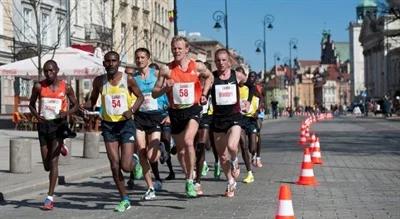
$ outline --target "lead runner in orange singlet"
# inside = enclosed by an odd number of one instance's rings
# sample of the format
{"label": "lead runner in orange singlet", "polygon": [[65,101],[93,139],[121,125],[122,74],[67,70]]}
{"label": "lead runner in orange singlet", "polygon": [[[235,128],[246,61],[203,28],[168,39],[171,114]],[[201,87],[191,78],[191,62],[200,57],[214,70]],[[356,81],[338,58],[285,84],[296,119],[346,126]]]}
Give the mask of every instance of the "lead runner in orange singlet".
{"label": "lead runner in orange singlet", "polygon": [[[207,103],[207,95],[213,80],[213,76],[203,63],[196,63],[195,60],[189,58],[189,44],[186,38],[181,36],[177,36],[172,39],[171,46],[174,60],[166,66],[162,67],[156,83],[152,93],[153,98],[157,98],[166,92],[169,100],[169,114],[171,121],[171,132],[175,141],[178,152],[178,159],[181,165],[186,179],[185,189],[187,198],[192,198],[197,196],[193,182],[193,175],[195,163],[195,159],[194,138],[198,130],[201,111],[202,109],[201,105]],[[202,88],[200,81],[200,77],[206,80]]]}

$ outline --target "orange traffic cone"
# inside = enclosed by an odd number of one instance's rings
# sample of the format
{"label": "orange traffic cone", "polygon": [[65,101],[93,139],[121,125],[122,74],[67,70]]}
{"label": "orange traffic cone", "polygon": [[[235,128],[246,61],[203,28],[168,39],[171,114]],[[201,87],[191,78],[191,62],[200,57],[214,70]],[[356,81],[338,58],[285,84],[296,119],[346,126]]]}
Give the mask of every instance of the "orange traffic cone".
{"label": "orange traffic cone", "polygon": [[316,139],[313,140],[312,139],[309,147],[309,150],[312,155],[313,152],[315,147]]}
{"label": "orange traffic cone", "polygon": [[322,164],[323,162],[321,156],[320,145],[319,138],[316,138],[316,143],[315,141],[314,147],[311,158],[313,163],[316,164]]}
{"label": "orange traffic cone", "polygon": [[279,197],[279,201],[278,208],[276,214],[275,219],[293,219],[295,218],[294,215],[293,207],[291,197],[291,193],[290,188],[289,186],[284,184],[280,186]]}
{"label": "orange traffic cone", "polygon": [[317,181],[314,176],[313,168],[313,164],[312,162],[310,153],[309,148],[305,148],[304,151],[304,156],[303,161],[301,167],[301,173],[299,178],[296,184],[303,185],[316,185],[318,184]]}
{"label": "orange traffic cone", "polygon": [[306,146],[305,145],[307,142],[307,137],[306,139],[305,135],[301,135],[300,138],[299,144],[302,146]]}
{"label": "orange traffic cone", "polygon": [[[312,133],[310,138],[309,139],[310,144],[311,143],[316,141],[316,137],[315,133]],[[310,152],[312,152],[311,150]]]}

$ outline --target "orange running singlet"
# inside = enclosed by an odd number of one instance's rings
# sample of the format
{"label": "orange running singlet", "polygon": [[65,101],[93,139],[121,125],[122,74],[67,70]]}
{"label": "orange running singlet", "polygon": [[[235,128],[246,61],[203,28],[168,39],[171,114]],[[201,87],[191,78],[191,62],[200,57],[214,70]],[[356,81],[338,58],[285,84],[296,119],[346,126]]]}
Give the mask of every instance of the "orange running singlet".
{"label": "orange running singlet", "polygon": [[68,101],[67,103],[66,94],[67,87],[65,81],[61,80],[59,81],[57,89],[53,91],[49,85],[47,84],[45,80],[44,80],[40,82],[41,86],[40,95],[40,115],[44,117],[46,120],[50,120],[58,118],[60,111],[67,111]]}
{"label": "orange running singlet", "polygon": [[168,99],[170,104],[170,107],[174,109],[182,109],[190,107],[196,104],[199,104],[201,96],[202,89],[200,81],[198,75],[196,71],[196,62],[191,59],[188,66],[188,70],[184,71],[178,65],[173,62],[168,65],[171,71],[170,77],[174,82],[173,88],[167,92]]}

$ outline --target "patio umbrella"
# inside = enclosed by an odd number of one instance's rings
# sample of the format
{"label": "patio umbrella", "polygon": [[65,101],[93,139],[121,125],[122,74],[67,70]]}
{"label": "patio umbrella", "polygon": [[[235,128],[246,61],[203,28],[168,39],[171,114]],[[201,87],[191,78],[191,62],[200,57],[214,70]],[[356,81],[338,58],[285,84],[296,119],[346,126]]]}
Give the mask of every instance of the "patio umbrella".
{"label": "patio umbrella", "polygon": [[[90,53],[74,48],[69,47],[67,48],[57,49],[53,55],[53,51],[51,51],[42,57],[42,65],[48,60],[52,59],[56,61],[58,65],[60,70],[58,75],[62,77],[85,78],[92,78],[105,72],[101,59],[94,57],[92,53]],[[14,76],[30,78],[34,78],[38,76],[37,63],[37,57],[30,58],[0,66],[0,76]]]}

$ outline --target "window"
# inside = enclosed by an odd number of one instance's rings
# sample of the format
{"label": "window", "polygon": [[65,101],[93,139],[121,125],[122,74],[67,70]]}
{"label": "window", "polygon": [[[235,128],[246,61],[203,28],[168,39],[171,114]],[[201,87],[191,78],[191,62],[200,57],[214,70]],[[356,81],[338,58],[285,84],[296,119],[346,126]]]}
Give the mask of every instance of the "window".
{"label": "window", "polygon": [[59,40],[59,44],[62,48],[63,47],[66,45],[66,41],[65,32],[66,34],[65,27],[64,18],[60,16],[57,19],[57,40]]}
{"label": "window", "polygon": [[32,30],[32,25],[31,27],[32,21],[32,9],[26,8],[24,8],[23,11],[23,17],[24,23],[23,30],[24,40],[27,40],[33,37]]}
{"label": "window", "polygon": [[4,8],[3,10],[3,5],[4,4],[0,3],[0,35],[4,34],[3,33],[3,27],[4,29],[3,24],[3,14]]}
{"label": "window", "polygon": [[49,45],[49,38],[50,33],[49,28],[50,28],[49,21],[49,14],[43,13],[42,12],[41,22],[41,26],[42,34],[41,32],[42,38],[42,44],[47,45]]}
{"label": "window", "polygon": [[125,23],[121,23],[121,33],[120,38],[121,36],[120,40],[121,46],[121,60],[122,62],[126,62],[127,61],[126,48],[126,25]]}

